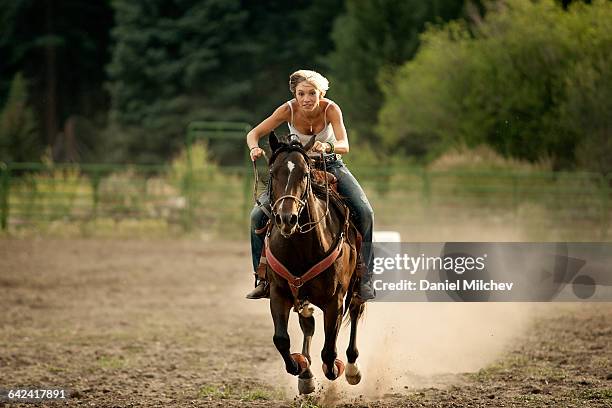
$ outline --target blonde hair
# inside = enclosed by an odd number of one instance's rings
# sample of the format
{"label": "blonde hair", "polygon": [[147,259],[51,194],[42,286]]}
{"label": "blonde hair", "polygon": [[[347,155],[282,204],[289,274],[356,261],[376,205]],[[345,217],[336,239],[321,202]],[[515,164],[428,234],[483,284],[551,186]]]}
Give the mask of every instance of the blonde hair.
{"label": "blonde hair", "polygon": [[329,88],[329,81],[322,75],[315,71],[309,70],[298,70],[290,75],[289,82],[289,88],[291,93],[295,95],[296,88],[299,83],[306,81],[310,83],[318,90],[319,90],[323,96]]}

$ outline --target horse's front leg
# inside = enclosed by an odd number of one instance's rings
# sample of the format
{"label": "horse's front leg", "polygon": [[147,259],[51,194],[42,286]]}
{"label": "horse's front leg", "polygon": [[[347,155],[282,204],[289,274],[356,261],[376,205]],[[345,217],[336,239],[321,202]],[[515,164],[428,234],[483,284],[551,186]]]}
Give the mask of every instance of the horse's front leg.
{"label": "horse's front leg", "polygon": [[[300,313],[299,318],[300,326],[304,336],[303,342],[302,353],[311,364],[312,362],[310,355],[310,347],[315,328],[315,320],[313,314],[313,307],[306,305]],[[310,368],[309,368],[299,375],[298,384],[298,389],[300,394],[309,394],[315,391],[315,382]]]}
{"label": "horse's front leg", "polygon": [[308,366],[308,360],[298,354],[295,359],[290,353],[290,338],[287,330],[288,324],[288,320],[291,307],[291,302],[280,294],[278,288],[275,284],[271,284],[270,303],[270,307],[274,325],[274,332],[273,341],[277,349],[285,362],[286,370],[289,374],[297,375],[303,372]]}
{"label": "horse's front leg", "polygon": [[336,343],[342,318],[343,304],[343,296],[337,291],[330,302],[324,308],[325,341],[321,356],[323,363],[323,372],[328,379],[333,381],[343,373],[344,369],[344,364],[341,360],[337,359],[337,352]]}

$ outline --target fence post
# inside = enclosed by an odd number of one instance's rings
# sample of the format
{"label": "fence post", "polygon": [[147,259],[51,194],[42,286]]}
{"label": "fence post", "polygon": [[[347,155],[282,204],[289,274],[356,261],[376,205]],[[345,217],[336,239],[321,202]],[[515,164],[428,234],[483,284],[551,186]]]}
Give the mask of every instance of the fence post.
{"label": "fence post", "polygon": [[612,183],[612,173],[605,176],[601,175],[600,177],[601,183],[602,207],[600,227],[600,240],[606,240],[608,235],[610,210],[609,206],[610,200],[610,187]]}
{"label": "fence post", "polygon": [[[243,181],[243,193],[244,201],[242,214],[244,214],[242,218],[245,226],[249,225],[249,212],[252,205],[253,205],[252,200],[252,196],[251,183],[255,181],[249,176],[249,168],[247,167],[242,171]],[[257,186],[253,187],[257,189]]]}
{"label": "fence post", "polygon": [[512,175],[512,199],[514,215],[517,216],[518,214],[519,203],[518,192],[518,176],[515,172]]}
{"label": "fence post", "polygon": [[[250,152],[246,143],[246,134],[251,130],[251,126],[248,124],[244,124],[242,130],[244,134],[245,140],[242,144],[243,148],[244,162],[246,164],[242,167],[244,180],[243,184],[244,188],[244,205],[242,213],[243,213],[244,226],[247,228],[250,224],[250,212],[251,208],[254,204],[252,196],[252,187],[257,193],[257,185],[251,187],[251,183],[254,183],[255,175],[250,176],[251,167],[252,167],[250,156]],[[248,230],[243,228],[243,231]]]}
{"label": "fence post", "polygon": [[186,207],[185,216],[183,222],[183,226],[184,230],[188,232],[193,230],[193,226],[195,206],[195,191],[194,193],[195,186],[194,177],[194,173],[191,156],[189,152],[191,147],[188,147],[188,151],[187,160],[188,164],[186,172],[184,176],[183,183],[183,194],[186,198]]}
{"label": "fence post", "polygon": [[0,230],[7,230],[8,225],[9,207],[9,179],[10,175],[8,166],[4,162],[0,162]]}
{"label": "fence post", "polygon": [[100,172],[96,170],[93,173],[91,181],[92,185],[92,197],[93,201],[92,216],[93,220],[97,219],[98,212],[99,198],[99,189],[101,178]]}
{"label": "fence post", "polygon": [[429,173],[427,170],[423,169],[421,174],[422,178],[422,192],[423,200],[425,207],[425,208],[429,208],[431,203],[431,182]]}
{"label": "fence post", "polygon": [[182,181],[181,179],[182,189],[182,195],[186,198],[185,207],[181,223],[184,231],[191,231],[193,226],[192,224],[193,220],[193,207],[194,207],[192,190],[193,188],[193,172],[192,155],[193,133],[191,128],[188,124],[187,128],[185,142],[186,152],[187,168]]}

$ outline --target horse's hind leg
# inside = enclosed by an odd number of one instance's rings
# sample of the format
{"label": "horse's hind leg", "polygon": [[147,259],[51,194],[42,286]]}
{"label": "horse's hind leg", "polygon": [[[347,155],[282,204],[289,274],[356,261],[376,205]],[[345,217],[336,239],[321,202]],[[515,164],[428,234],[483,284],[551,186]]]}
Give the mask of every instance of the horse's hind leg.
{"label": "horse's hind leg", "polygon": [[357,301],[354,297],[350,305],[350,313],[351,327],[349,344],[346,353],[348,363],[346,369],[346,377],[348,384],[355,385],[359,383],[361,379],[361,373],[358,365],[356,361],[359,355],[356,343],[357,333],[357,327],[359,319],[364,310],[365,304]]}
{"label": "horse's hind leg", "polygon": [[300,374],[303,369],[307,367],[308,363],[302,364],[293,359],[290,353],[290,340],[287,328],[291,305],[290,301],[286,299],[276,292],[276,288],[272,287],[271,294],[270,307],[274,325],[274,332],[273,341],[277,349],[285,362],[286,370],[289,374],[296,375]]}
{"label": "horse's hind leg", "polygon": [[[308,360],[311,364],[312,362],[310,355],[310,347],[315,328],[315,320],[312,314],[312,307],[306,306],[299,315],[300,326],[304,335],[302,353]],[[309,368],[299,375],[298,382],[298,389],[300,394],[309,394],[315,391],[315,382],[310,368]]]}

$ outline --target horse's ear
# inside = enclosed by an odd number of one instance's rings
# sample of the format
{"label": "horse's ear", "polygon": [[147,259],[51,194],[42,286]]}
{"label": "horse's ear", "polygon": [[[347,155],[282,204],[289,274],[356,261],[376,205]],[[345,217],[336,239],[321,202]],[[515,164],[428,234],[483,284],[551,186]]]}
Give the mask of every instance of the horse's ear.
{"label": "horse's ear", "polygon": [[279,148],[281,147],[281,144],[278,139],[274,131],[272,131],[269,135],[269,142],[272,152],[274,152]]}
{"label": "horse's ear", "polygon": [[306,144],[303,148],[307,153],[313,146],[315,141],[316,135],[313,135]]}

